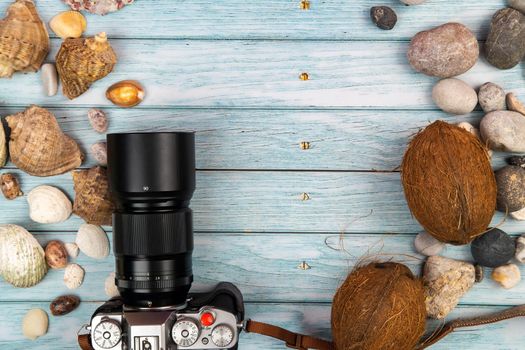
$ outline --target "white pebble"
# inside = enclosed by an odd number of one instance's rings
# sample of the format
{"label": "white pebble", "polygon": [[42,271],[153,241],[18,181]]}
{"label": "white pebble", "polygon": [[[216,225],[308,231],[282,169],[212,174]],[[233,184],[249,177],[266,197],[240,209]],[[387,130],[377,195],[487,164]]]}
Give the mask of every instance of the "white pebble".
{"label": "white pebble", "polygon": [[516,244],[516,249],[515,258],[521,263],[525,263],[525,235],[523,235],[517,239]]}
{"label": "white pebble", "polygon": [[117,287],[115,283],[115,273],[113,272],[108,275],[105,281],[105,292],[107,296],[111,298],[119,296],[120,294]]}
{"label": "white pebble", "polygon": [[423,255],[429,256],[433,256],[437,255],[442,251],[445,246],[444,242],[441,242],[428,233],[426,232],[420,232],[416,237],[414,241],[414,246],[417,252]]}
{"label": "white pebble", "polygon": [[525,220],[525,208],[524,208],[520,210],[515,212],[510,213],[510,216],[514,219],[522,221]]}
{"label": "white pebble", "polygon": [[463,115],[472,112],[478,103],[478,97],[475,90],[463,81],[455,78],[447,78],[439,81],[434,87],[432,91],[432,98],[436,105],[445,112],[457,115]]}
{"label": "white pebble", "polygon": [[44,92],[48,96],[53,96],[57,94],[58,88],[58,78],[56,68],[54,64],[50,63],[46,63],[41,66],[41,76]]}
{"label": "white pebble", "polygon": [[519,283],[521,279],[521,275],[520,270],[518,266],[514,264],[508,264],[495,268],[492,273],[492,278],[501,285],[504,289],[510,289],[514,287]]}
{"label": "white pebble", "polygon": [[77,244],[75,243],[65,243],[64,245],[69,257],[74,258],[75,258],[78,256],[79,252],[79,248]]}
{"label": "white pebble", "polygon": [[78,288],[82,284],[84,277],[85,272],[81,266],[73,263],[74,264],[68,264],[68,265],[65,270],[64,275],[64,282],[68,289],[74,289]]}
{"label": "white pebble", "polygon": [[39,309],[32,309],[28,311],[23,320],[22,327],[23,333],[25,337],[31,340],[34,340],[41,336],[46,335],[48,328],[48,324],[49,322],[47,313],[43,310],[38,308]]}

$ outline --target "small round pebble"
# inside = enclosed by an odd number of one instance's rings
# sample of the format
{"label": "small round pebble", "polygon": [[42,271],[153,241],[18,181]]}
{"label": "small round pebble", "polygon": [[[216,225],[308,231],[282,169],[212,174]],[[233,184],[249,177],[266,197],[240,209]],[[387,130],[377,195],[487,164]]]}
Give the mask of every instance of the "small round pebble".
{"label": "small round pebble", "polygon": [[373,22],[381,29],[385,30],[389,30],[393,29],[397,22],[397,16],[394,10],[387,6],[373,6],[370,11],[370,15]]}
{"label": "small round pebble", "polygon": [[475,261],[480,265],[488,267],[497,267],[506,264],[514,257],[515,251],[515,242],[508,234],[501,230],[493,227],[493,229],[478,237],[471,243],[471,252]]}
{"label": "small round pebble", "polygon": [[101,110],[94,108],[93,108],[88,111],[88,118],[91,125],[93,129],[99,133],[103,133],[107,131],[108,127],[108,121],[106,116],[104,112]]}
{"label": "small round pebble", "polygon": [[483,266],[479,265],[475,265],[475,281],[476,283],[480,283],[484,278],[484,270]]}
{"label": "small round pebble", "polygon": [[445,112],[457,115],[463,115],[472,112],[478,103],[478,97],[474,89],[461,80],[454,78],[442,79],[433,87],[432,94],[432,98],[436,105]]}
{"label": "small round pebble", "polygon": [[107,164],[107,146],[106,142],[101,141],[96,143],[91,146],[91,153],[98,164],[102,166],[106,166]]}
{"label": "small round pebble", "polygon": [[508,264],[495,268],[492,273],[492,279],[500,284],[504,289],[510,289],[516,286],[521,280],[521,275],[520,270],[518,266],[514,264]]}
{"label": "small round pebble", "polygon": [[439,241],[427,232],[426,231],[419,233],[416,237],[414,241],[414,246],[416,251],[421,254],[427,256],[433,256],[437,255],[442,251],[445,246],[445,244]]}
{"label": "small round pebble", "polygon": [[515,256],[516,260],[520,262],[521,263],[525,263],[525,235],[523,235],[519,237],[516,242],[516,251]]}
{"label": "small round pebble", "polygon": [[502,212],[509,213],[516,212],[524,208],[525,208],[525,169],[521,167],[512,165],[508,165],[495,172],[497,187],[497,209]]}
{"label": "small round pebble", "polygon": [[487,82],[480,87],[478,94],[479,103],[484,112],[487,113],[494,111],[501,110],[506,110],[506,96],[504,91],[499,85],[489,82]]}

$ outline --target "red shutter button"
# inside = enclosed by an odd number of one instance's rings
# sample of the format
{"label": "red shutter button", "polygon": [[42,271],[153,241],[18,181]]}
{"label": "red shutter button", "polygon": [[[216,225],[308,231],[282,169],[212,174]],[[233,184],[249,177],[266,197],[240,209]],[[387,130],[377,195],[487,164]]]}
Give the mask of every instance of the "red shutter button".
{"label": "red shutter button", "polygon": [[200,321],[203,327],[208,327],[214,324],[215,320],[214,314],[210,312],[206,312],[202,314],[200,318]]}

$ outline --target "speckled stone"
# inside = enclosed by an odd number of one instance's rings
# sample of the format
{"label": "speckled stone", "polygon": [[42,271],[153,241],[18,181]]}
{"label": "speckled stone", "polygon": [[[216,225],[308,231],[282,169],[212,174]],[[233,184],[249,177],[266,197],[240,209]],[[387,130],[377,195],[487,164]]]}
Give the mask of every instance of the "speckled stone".
{"label": "speckled stone", "polygon": [[522,60],[525,55],[525,16],[517,10],[510,8],[505,8],[496,12],[493,17],[491,22],[490,31],[484,47],[487,61],[494,66],[500,69],[509,69],[515,66]]}
{"label": "speckled stone", "polygon": [[419,233],[416,237],[414,241],[414,247],[417,252],[423,255],[428,256],[432,256],[437,255],[445,248],[445,243],[441,242],[428,233],[429,232],[424,231],[424,232]]}
{"label": "speckled stone", "polygon": [[521,263],[525,263],[525,235],[521,235],[516,241],[516,246],[515,259]]}
{"label": "speckled stone", "polygon": [[387,6],[373,6],[370,11],[370,15],[373,22],[381,29],[385,30],[389,30],[393,29],[397,22],[397,16],[394,10]]}
{"label": "speckled stone", "polygon": [[494,111],[502,110],[506,110],[506,97],[505,92],[499,85],[489,82],[487,82],[480,87],[478,94],[479,103],[484,112],[487,113]]}
{"label": "speckled stone", "polygon": [[497,185],[497,210],[507,213],[517,212],[525,207],[525,169],[518,166],[508,165],[495,172],[495,174]]}
{"label": "speckled stone", "polygon": [[494,111],[485,115],[481,121],[480,126],[480,132],[483,140],[488,144],[491,149],[496,150],[512,152],[525,152],[525,117],[519,113],[510,111]]}
{"label": "speckled stone", "polygon": [[515,242],[508,234],[497,228],[494,228],[478,237],[471,243],[471,252],[474,259],[479,265],[490,267],[497,267],[506,264],[514,257],[515,251]]}
{"label": "speckled stone", "polygon": [[474,89],[461,80],[454,78],[441,79],[433,88],[432,93],[432,98],[436,105],[445,112],[457,115],[463,115],[472,112],[476,106],[478,101],[478,97]]}
{"label": "speckled stone", "polygon": [[510,289],[516,286],[521,280],[521,275],[520,270],[518,266],[514,264],[508,264],[495,268],[492,273],[492,279],[500,284],[504,289]]}
{"label": "speckled stone", "polygon": [[409,46],[407,56],[410,64],[414,70],[421,72],[427,75],[443,78],[449,78],[463,73],[469,70],[477,61],[479,54],[479,46],[476,38],[472,32],[464,25],[457,23],[447,23],[433,29],[420,32],[413,37]]}

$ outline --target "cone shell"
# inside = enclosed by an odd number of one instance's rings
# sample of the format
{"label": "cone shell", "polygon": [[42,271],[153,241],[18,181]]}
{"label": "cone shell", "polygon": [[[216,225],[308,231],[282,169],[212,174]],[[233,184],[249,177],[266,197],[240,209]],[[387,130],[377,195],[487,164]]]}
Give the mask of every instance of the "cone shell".
{"label": "cone shell", "polygon": [[372,263],[356,268],[347,278],[336,294],[333,301],[331,322],[332,328],[333,341],[337,350],[363,349],[370,350],[414,350],[425,330],[426,311],[425,307],[424,290],[422,282],[413,276],[412,272],[404,265],[391,262],[386,263]]}
{"label": "cone shell", "polygon": [[490,223],[496,207],[496,182],[490,163],[486,147],[473,135],[460,127],[441,121],[436,121],[421,132],[412,140],[405,154],[402,165],[402,181],[408,205],[413,215],[428,232],[441,241],[457,245],[468,243],[485,231]]}
{"label": "cone shell", "polygon": [[82,170],[73,172],[73,177],[75,194],[75,198],[73,208],[73,212],[85,220],[88,224],[99,225],[112,225],[112,214],[114,207],[109,194],[109,189],[106,169],[98,166],[87,170]]}
{"label": "cone shell", "polygon": [[51,176],[61,174],[69,171],[81,165],[83,156],[76,142],[62,132],[58,124],[54,115],[45,109],[37,106],[31,106],[23,112],[12,115],[6,118],[8,125],[11,130],[9,145],[10,155],[11,159],[16,166],[28,173],[35,176]]}
{"label": "cone shell", "polygon": [[44,251],[34,236],[21,226],[8,224],[9,225],[0,225],[0,275],[9,283],[17,287],[30,287],[37,284],[44,277],[47,272],[47,264],[46,266]]}
{"label": "cone shell", "polygon": [[18,0],[9,6],[5,18],[0,21],[0,78],[11,77],[13,73],[17,71],[24,72],[36,72],[42,64],[49,51],[50,43],[48,33],[36,10],[34,3],[29,0]]}
{"label": "cone shell", "polygon": [[113,69],[117,61],[116,55],[109,43],[107,39],[106,34],[102,32],[91,38],[69,38],[64,41],[56,57],[56,64],[60,79],[63,86],[63,92],[69,99],[73,99],[79,96],[88,90],[92,83],[108,75]]}

